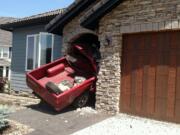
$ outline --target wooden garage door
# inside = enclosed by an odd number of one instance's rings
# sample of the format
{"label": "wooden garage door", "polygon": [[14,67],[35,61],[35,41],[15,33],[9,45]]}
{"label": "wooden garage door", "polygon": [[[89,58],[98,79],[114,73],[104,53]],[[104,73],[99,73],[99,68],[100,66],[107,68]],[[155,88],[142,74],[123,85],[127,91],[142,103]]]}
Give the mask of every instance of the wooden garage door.
{"label": "wooden garage door", "polygon": [[120,106],[121,112],[124,112],[142,116],[154,118],[156,119],[180,122],[180,31],[167,31],[165,32],[142,33],[136,34],[131,34],[123,35],[123,47],[122,64],[121,93],[121,97]]}

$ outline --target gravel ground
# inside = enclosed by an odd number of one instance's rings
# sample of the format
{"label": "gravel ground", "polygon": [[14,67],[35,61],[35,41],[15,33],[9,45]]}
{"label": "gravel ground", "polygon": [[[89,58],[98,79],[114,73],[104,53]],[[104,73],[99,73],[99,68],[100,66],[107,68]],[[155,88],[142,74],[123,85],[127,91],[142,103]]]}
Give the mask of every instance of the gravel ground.
{"label": "gravel ground", "polygon": [[76,109],[70,106],[60,112],[56,112],[52,110],[52,108],[44,104],[40,105],[38,105],[30,106],[29,108],[17,111],[17,112],[10,115],[9,119],[16,121],[25,125],[27,125],[33,129],[34,129],[34,131],[27,135],[69,135],[73,133],[81,130],[110,117],[109,115],[101,113],[97,113],[93,108],[89,107],[82,108],[80,109]]}
{"label": "gravel ground", "polygon": [[[30,106],[38,104],[41,101],[38,99],[30,97],[26,97],[15,95],[11,95],[3,93],[0,93],[0,106],[4,106],[5,108],[7,107],[11,113],[15,113],[16,111],[20,111],[26,109]],[[12,120],[8,120],[10,124],[10,127],[8,128],[4,131],[3,130],[3,135],[23,135],[31,132],[34,130],[30,127],[25,125],[18,122]],[[1,132],[0,134],[1,135]]]}
{"label": "gravel ground", "polygon": [[11,126],[10,125],[10,129],[9,127],[8,129],[4,131],[2,135],[24,135],[34,131],[34,129],[30,128],[30,127],[17,122],[16,121],[8,120]]}
{"label": "gravel ground", "polygon": [[101,122],[96,124],[77,132],[76,132],[71,135],[121,135],[157,135],[180,135],[180,125],[171,123],[161,122],[153,120],[137,117],[127,115],[123,114],[119,114],[119,115],[112,117]]}
{"label": "gravel ground", "polygon": [[14,108],[15,111],[23,109],[26,109],[27,107],[28,106],[37,104],[41,101],[38,99],[27,97],[18,96],[12,95],[1,93],[0,94],[0,105],[6,105],[12,108]]}
{"label": "gravel ground", "polygon": [[83,115],[81,116],[86,115],[84,116],[91,114],[97,114],[98,112],[92,108],[90,107],[86,107],[82,108],[79,108],[75,111],[79,113],[79,115]]}

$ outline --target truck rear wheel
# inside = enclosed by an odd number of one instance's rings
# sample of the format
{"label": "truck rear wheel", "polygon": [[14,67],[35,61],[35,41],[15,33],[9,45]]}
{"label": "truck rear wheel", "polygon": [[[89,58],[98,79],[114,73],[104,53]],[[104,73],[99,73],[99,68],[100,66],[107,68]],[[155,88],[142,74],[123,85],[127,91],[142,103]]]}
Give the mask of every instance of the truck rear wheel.
{"label": "truck rear wheel", "polygon": [[73,105],[73,106],[77,108],[81,108],[85,106],[87,103],[89,99],[89,91],[87,91],[85,92],[74,100]]}

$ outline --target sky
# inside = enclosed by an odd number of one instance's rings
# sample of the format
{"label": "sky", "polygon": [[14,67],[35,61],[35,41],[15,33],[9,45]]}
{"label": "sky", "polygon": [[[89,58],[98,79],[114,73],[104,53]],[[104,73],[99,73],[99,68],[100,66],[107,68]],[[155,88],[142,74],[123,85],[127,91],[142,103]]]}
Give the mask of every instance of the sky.
{"label": "sky", "polygon": [[61,8],[64,8],[71,4],[74,0],[0,0],[0,16],[7,17],[11,17],[20,18],[37,14],[53,10]]}

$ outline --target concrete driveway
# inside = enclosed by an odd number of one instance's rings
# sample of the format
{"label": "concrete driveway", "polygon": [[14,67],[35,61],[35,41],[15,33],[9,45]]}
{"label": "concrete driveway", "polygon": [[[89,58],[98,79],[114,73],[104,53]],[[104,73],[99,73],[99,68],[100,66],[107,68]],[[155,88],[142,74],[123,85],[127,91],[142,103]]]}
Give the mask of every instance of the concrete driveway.
{"label": "concrete driveway", "polygon": [[29,126],[34,129],[36,130],[28,135],[68,135],[85,128],[90,126],[103,120],[104,120],[110,116],[101,113],[97,113],[91,110],[91,108],[89,112],[83,112],[80,110],[78,111],[71,107],[68,108],[59,113],[55,112],[51,108],[46,105],[33,105],[28,107],[28,109],[21,110],[15,113],[11,114],[10,119],[14,120],[21,123]]}
{"label": "concrete driveway", "polygon": [[180,126],[179,124],[163,122],[150,119],[142,118],[140,117],[123,114],[119,114],[115,116],[107,119],[99,123],[95,124],[75,133],[74,133],[70,135],[180,135]]}

